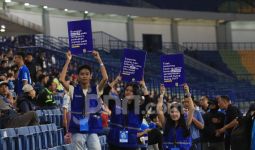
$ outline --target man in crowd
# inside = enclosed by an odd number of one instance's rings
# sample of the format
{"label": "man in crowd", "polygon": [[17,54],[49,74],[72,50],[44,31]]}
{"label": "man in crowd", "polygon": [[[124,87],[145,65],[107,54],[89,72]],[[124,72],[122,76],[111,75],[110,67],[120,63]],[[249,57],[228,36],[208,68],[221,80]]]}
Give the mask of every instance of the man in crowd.
{"label": "man in crowd", "polygon": [[[98,120],[93,116],[97,116],[92,112],[91,113],[89,108],[88,110],[84,107],[87,101],[88,102],[93,99],[88,98],[88,99],[84,97],[93,95],[95,99],[99,98],[103,94],[103,90],[106,83],[107,83],[108,77],[106,69],[104,65],[98,52],[93,50],[92,54],[99,64],[102,78],[98,85],[94,85],[91,81],[92,77],[92,69],[90,66],[86,65],[79,67],[78,72],[78,78],[79,84],[75,86],[72,86],[68,84],[65,79],[67,72],[68,67],[71,61],[72,56],[70,50],[66,55],[67,57],[66,62],[60,75],[60,80],[68,93],[70,97],[71,103],[71,116],[69,126],[69,135],[71,134],[73,144],[76,150],[82,150],[86,149],[93,150],[99,150],[101,149],[100,145],[99,138],[96,131],[97,127],[102,126],[102,123],[100,124],[96,121],[93,122],[93,120]],[[89,116],[85,117],[85,114],[94,114]]]}
{"label": "man in crowd", "polygon": [[24,85],[28,84],[32,84],[32,83],[29,70],[24,63],[24,60],[25,56],[23,52],[17,52],[14,57],[14,61],[16,65],[17,65],[19,70],[18,71],[17,85],[15,86],[17,86],[16,90],[18,91],[14,91],[19,95],[22,94],[22,89]]}
{"label": "man in crowd", "polygon": [[53,98],[53,93],[56,92],[57,86],[57,84],[55,83],[53,78],[50,78],[47,83],[46,86],[38,96],[37,98],[37,102],[40,107],[44,109],[52,109],[56,108],[57,105],[56,104],[55,100]]}
{"label": "man in crowd", "polygon": [[33,82],[36,82],[36,65],[33,60],[33,56],[32,53],[27,53],[25,60],[26,58],[26,65],[29,70],[30,74],[31,74],[31,78]]}
{"label": "man in crowd", "polygon": [[232,129],[238,124],[237,119],[238,117],[242,117],[242,115],[239,109],[231,104],[231,102],[228,96],[222,96],[218,97],[218,102],[219,108],[225,110],[225,124],[222,128],[217,130],[216,135],[216,136],[220,136],[220,135],[225,133],[225,150],[230,150],[230,142]]}
{"label": "man in crowd", "polygon": [[13,128],[25,126],[34,125],[38,125],[38,119],[36,114],[34,111],[30,111],[25,113],[21,115],[20,116],[11,104],[10,105],[10,100],[8,100],[8,95],[10,95],[8,88],[8,83],[5,81],[0,81],[0,120],[1,128]]}
{"label": "man in crowd", "polygon": [[224,126],[225,114],[217,110],[219,109],[218,103],[216,99],[213,99],[209,101],[209,112],[203,115],[204,121],[204,128],[202,131],[201,137],[202,147],[203,150],[224,150],[225,146],[224,141],[224,134],[219,135],[221,136],[216,136],[216,131]]}
{"label": "man in crowd", "polygon": [[203,114],[207,113],[208,111],[209,113],[209,106],[208,102],[209,100],[208,96],[202,96],[200,99],[200,105],[202,109]]}
{"label": "man in crowd", "polygon": [[[200,135],[200,129],[201,131],[204,127],[204,121],[201,114],[199,110],[195,110],[193,116],[192,123],[190,127],[190,129],[192,140],[192,148],[190,149],[195,150],[201,150]],[[184,108],[188,110],[189,104],[189,99],[186,95],[183,102]],[[192,97],[192,100],[194,100],[194,97]]]}

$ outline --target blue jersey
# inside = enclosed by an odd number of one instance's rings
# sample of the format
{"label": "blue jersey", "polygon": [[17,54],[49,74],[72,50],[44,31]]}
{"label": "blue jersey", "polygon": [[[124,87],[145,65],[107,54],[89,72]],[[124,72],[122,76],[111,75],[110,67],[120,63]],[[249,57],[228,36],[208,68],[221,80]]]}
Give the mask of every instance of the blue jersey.
{"label": "blue jersey", "polygon": [[17,94],[20,95],[22,93],[23,83],[24,80],[28,82],[28,84],[32,84],[31,78],[29,70],[26,66],[27,65],[22,65],[24,66],[21,66],[18,72],[18,76],[17,89]]}

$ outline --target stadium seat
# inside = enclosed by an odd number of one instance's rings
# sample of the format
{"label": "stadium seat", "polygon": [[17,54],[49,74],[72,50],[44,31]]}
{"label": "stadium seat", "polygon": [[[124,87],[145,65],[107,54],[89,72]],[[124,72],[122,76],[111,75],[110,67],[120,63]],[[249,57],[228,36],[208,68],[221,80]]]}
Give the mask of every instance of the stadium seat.
{"label": "stadium seat", "polygon": [[54,142],[53,141],[53,146],[58,146],[63,144],[63,135],[61,131],[61,129],[57,129],[56,125],[54,124],[49,124],[47,125],[50,135],[51,133],[52,138]]}
{"label": "stadium seat", "polygon": [[56,121],[53,123],[57,123],[55,124],[59,127],[61,127],[63,123],[62,124],[63,115],[60,109],[53,109],[52,111],[54,115]]}
{"label": "stadium seat", "polygon": [[35,140],[33,135],[31,133],[30,135],[29,128],[27,127],[19,127],[21,128],[17,128],[15,129],[17,134],[20,138],[22,143],[22,149],[25,150],[34,150],[35,148]]}
{"label": "stadium seat", "polygon": [[29,133],[34,136],[35,144],[35,149],[42,149],[42,141],[40,135],[40,129],[38,130],[36,130],[36,126],[29,126],[28,129],[29,129]]}
{"label": "stadium seat", "polygon": [[5,129],[1,129],[0,132],[1,140],[3,140],[3,143],[6,143],[6,146],[8,150],[11,150],[22,149],[21,140],[17,135],[14,128],[9,128]]}
{"label": "stadium seat", "polygon": [[48,148],[52,147],[52,141],[49,136],[49,132],[47,126],[48,125],[41,125],[39,126],[40,130],[40,135],[42,140],[42,144],[43,148]]}
{"label": "stadium seat", "polygon": [[42,110],[44,114],[44,116],[46,120],[46,122],[51,123],[53,123],[54,119],[53,121],[53,115],[51,111],[52,110]]}
{"label": "stadium seat", "polygon": [[36,113],[39,119],[40,124],[41,123],[46,121],[42,110],[36,110]]}
{"label": "stadium seat", "polygon": [[58,129],[56,125],[55,124],[51,124],[51,126],[54,132],[55,130],[57,133],[57,137],[58,143],[59,145],[63,145],[64,143],[64,132],[63,128]]}
{"label": "stadium seat", "polygon": [[6,141],[4,141],[1,137],[0,139],[0,149],[3,150],[7,149],[7,146]]}

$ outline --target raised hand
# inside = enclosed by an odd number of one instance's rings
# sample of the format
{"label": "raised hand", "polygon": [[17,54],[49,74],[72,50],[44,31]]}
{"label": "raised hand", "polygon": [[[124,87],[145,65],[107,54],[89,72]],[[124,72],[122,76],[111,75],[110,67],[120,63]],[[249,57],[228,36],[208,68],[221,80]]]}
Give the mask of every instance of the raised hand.
{"label": "raised hand", "polygon": [[66,56],[67,60],[70,61],[71,61],[72,57],[71,51],[67,51]]}
{"label": "raised hand", "polygon": [[187,83],[184,83],[183,85],[185,93],[188,94],[186,93],[191,93],[189,91],[189,87]]}
{"label": "raised hand", "polygon": [[92,54],[97,61],[101,63],[101,59],[100,55],[98,51],[93,51]]}
{"label": "raised hand", "polygon": [[160,95],[165,95],[166,90],[164,85],[162,83],[160,86]]}
{"label": "raised hand", "polygon": [[144,78],[138,83],[144,88],[146,87],[146,85],[144,79]]}

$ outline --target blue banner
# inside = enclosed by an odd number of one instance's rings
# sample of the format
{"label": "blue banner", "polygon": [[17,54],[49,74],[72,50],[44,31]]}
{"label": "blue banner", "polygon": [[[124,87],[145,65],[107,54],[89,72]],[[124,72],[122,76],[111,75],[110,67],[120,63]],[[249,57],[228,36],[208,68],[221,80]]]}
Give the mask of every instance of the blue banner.
{"label": "blue banner", "polygon": [[143,76],[144,71],[144,67],[146,59],[146,54],[148,54],[144,51],[140,50],[127,49],[124,49],[124,52],[121,64],[121,72],[122,80],[127,82],[136,81],[141,81]]}
{"label": "blue banner", "polygon": [[68,22],[68,27],[69,43],[69,47],[71,51],[71,53],[77,55],[88,52],[92,52],[93,50],[93,42],[92,35],[91,20],[81,20],[79,21],[72,21]]}
{"label": "blue banner", "polygon": [[162,77],[164,84],[165,87],[171,87],[178,86],[184,83],[185,83],[184,65],[184,58],[183,54],[172,54],[170,55],[162,55],[160,59],[161,59],[161,63]]}

